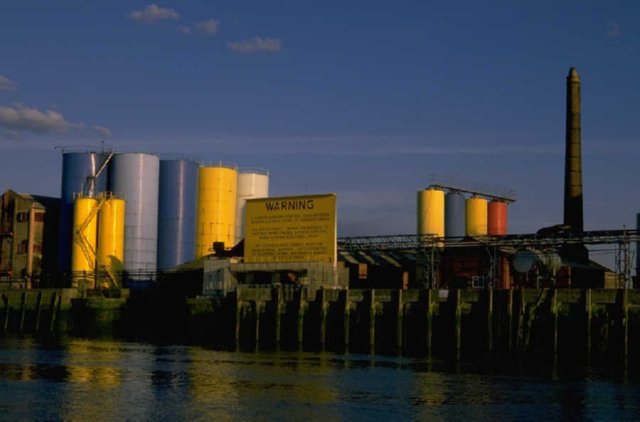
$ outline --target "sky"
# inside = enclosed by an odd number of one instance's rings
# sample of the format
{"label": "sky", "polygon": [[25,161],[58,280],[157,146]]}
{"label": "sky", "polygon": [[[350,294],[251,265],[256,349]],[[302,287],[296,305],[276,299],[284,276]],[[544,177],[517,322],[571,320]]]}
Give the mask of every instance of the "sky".
{"label": "sky", "polygon": [[271,196],[337,192],[339,237],[414,233],[416,229],[416,192],[430,184],[432,175],[516,190],[518,199],[509,208],[509,230],[513,233],[533,233],[540,228],[563,222],[563,196],[566,76],[573,65],[581,75],[585,230],[635,228],[640,202],[638,160],[640,153],[640,1],[378,1],[234,0],[128,1],[5,0],[0,7],[0,189],[59,197],[63,147],[102,148],[190,157],[209,163],[222,161],[269,170]]}

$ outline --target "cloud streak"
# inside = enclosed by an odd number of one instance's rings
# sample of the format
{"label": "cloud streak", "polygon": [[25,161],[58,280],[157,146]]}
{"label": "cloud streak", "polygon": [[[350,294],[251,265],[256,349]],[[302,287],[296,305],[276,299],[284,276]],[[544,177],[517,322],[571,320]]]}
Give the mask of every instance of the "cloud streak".
{"label": "cloud streak", "polygon": [[620,24],[616,22],[610,20],[607,24],[606,37],[609,39],[614,39],[620,37],[622,33],[622,29]]}
{"label": "cloud streak", "polygon": [[149,4],[144,9],[132,11],[128,14],[128,18],[136,22],[142,23],[150,25],[167,20],[176,20],[180,17],[174,8],[164,8],[154,4]]}
{"label": "cloud streak", "polygon": [[10,131],[26,131],[39,134],[50,133],[66,133],[74,129],[82,127],[82,124],[70,122],[60,113],[52,110],[43,111],[20,104],[14,107],[0,106],[0,128]]}
{"label": "cloud streak", "polygon": [[205,21],[195,22],[194,26],[197,32],[206,35],[213,35],[218,31],[220,22],[219,20],[210,19]]}
{"label": "cloud streak", "polygon": [[0,75],[0,91],[7,91],[14,90],[17,86],[17,84],[13,81],[6,77],[2,75]]}
{"label": "cloud streak", "polygon": [[251,54],[264,52],[265,53],[276,53],[280,51],[282,47],[282,41],[276,38],[270,38],[254,37],[240,41],[228,42],[227,45],[228,49],[234,52],[242,54]]}
{"label": "cloud streak", "polygon": [[105,127],[101,126],[94,126],[93,129],[98,136],[105,138],[111,139],[113,136],[111,130]]}

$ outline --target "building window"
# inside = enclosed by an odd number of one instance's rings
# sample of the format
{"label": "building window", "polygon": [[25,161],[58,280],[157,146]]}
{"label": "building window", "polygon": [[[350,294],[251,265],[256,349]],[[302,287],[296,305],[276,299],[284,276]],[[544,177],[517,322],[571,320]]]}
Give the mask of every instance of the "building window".
{"label": "building window", "polygon": [[19,212],[21,213],[17,213],[17,217],[16,218],[17,222],[24,222],[28,221],[28,213],[26,212]]}
{"label": "building window", "polygon": [[17,251],[18,254],[26,254],[28,251],[28,240],[24,240],[18,244]]}
{"label": "building window", "polygon": [[41,254],[42,252],[42,244],[36,243],[33,246],[33,253],[36,254]]}
{"label": "building window", "polygon": [[34,218],[35,221],[38,222],[44,222],[45,220],[45,213],[43,212],[36,212]]}

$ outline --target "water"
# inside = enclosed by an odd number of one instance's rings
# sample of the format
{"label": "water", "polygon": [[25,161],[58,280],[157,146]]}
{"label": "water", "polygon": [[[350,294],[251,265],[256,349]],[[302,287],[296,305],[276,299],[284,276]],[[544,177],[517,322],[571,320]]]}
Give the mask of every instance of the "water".
{"label": "water", "polygon": [[508,365],[435,362],[408,358],[346,354],[287,352],[223,352],[183,346],[157,346],[144,344],[72,339],[50,343],[24,339],[0,339],[0,419],[23,420],[329,420],[538,420],[542,418],[592,420],[640,420],[640,380],[617,374],[599,374],[592,371],[560,371],[546,364],[538,367],[523,363]]}

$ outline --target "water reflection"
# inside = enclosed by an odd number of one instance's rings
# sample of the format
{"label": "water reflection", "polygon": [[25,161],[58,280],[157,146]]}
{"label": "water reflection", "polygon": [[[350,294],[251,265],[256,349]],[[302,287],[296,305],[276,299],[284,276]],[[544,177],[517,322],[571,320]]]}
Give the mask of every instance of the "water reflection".
{"label": "water reflection", "polygon": [[577,419],[640,419],[640,389],[638,380],[601,377],[590,374],[568,376],[548,368],[544,371],[526,367],[503,367],[415,360],[406,358],[285,352],[261,353],[233,353],[178,346],[160,346],[102,341],[72,340],[45,344],[29,339],[0,339],[0,414],[7,419],[51,419],[82,420],[107,419],[144,420],[155,419],[178,420],[245,419],[249,420],[302,419],[360,420],[365,419],[458,419],[503,420],[548,418]]}

